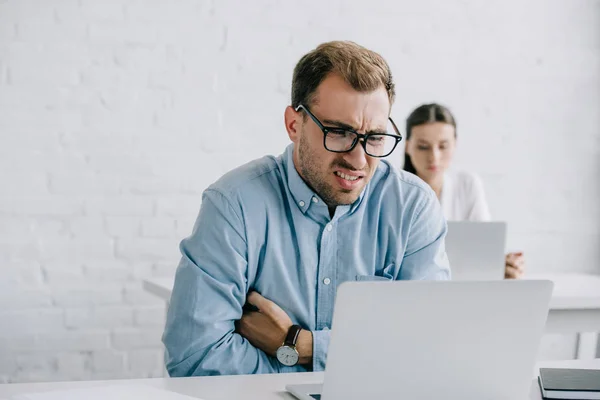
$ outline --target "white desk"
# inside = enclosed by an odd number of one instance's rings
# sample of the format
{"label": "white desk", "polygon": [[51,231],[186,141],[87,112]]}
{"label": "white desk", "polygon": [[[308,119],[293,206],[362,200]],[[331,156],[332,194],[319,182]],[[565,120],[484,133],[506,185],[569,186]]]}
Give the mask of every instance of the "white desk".
{"label": "white desk", "polygon": [[[546,333],[578,333],[578,340],[576,358],[581,359],[592,359],[596,356],[598,336],[597,334],[600,330],[600,275],[569,273],[556,273],[552,274],[531,274],[525,279],[547,279],[553,281],[555,285],[546,327]],[[173,286],[174,278],[155,278],[144,280],[143,285],[147,291],[159,297],[169,304]]]}
{"label": "white desk", "polygon": [[592,359],[597,356],[598,334],[600,330],[600,275],[576,273],[556,273],[552,274],[532,274],[525,279],[547,279],[554,282],[554,289],[546,326],[546,333],[578,333],[578,340],[576,354],[576,359]]}
{"label": "white desk", "polygon": [[[184,378],[165,378],[130,380],[98,381],[43,383],[21,384],[8,384],[0,385],[0,398],[5,399],[20,394],[49,391],[113,385],[146,385],[208,400],[280,400],[284,399],[291,400],[295,398],[284,391],[287,384],[310,383],[322,383],[323,373],[297,373],[295,374],[284,374],[245,376],[204,377]],[[551,362],[541,363],[537,367],[555,367],[596,369],[600,368],[600,359],[595,360]],[[541,398],[536,378],[538,368],[532,376],[532,383],[529,400],[540,400]]]}

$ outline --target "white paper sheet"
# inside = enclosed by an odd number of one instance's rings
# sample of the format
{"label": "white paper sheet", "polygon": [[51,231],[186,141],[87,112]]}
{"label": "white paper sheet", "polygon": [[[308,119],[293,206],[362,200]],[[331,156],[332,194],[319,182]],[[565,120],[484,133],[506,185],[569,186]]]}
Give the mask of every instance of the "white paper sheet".
{"label": "white paper sheet", "polygon": [[24,394],[13,397],[13,400],[109,400],[187,400],[200,400],[196,398],[164,390],[142,385],[116,385],[112,386],[94,387],[88,388],[74,389]]}

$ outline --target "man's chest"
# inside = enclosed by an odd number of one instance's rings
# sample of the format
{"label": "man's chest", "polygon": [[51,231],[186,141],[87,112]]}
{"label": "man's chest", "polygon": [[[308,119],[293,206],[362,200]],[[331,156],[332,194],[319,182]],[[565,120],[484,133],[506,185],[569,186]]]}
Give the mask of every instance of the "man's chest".
{"label": "man's chest", "polygon": [[269,228],[249,241],[248,260],[248,274],[249,284],[255,287],[278,287],[294,291],[302,290],[312,293],[316,291],[320,283],[335,287],[345,281],[368,279],[374,275],[387,279],[395,279],[402,260],[403,248],[402,239],[398,237],[396,231],[380,225],[369,226],[353,219],[342,219],[321,224],[307,219],[286,224],[269,224]]}

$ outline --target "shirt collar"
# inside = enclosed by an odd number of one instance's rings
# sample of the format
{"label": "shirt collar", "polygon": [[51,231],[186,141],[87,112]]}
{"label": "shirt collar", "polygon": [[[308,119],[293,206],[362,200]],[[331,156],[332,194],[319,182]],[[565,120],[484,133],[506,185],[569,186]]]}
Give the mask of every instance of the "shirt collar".
{"label": "shirt collar", "polygon": [[[294,145],[292,142],[286,149],[284,153],[283,158],[287,175],[288,187],[296,205],[303,213],[307,212],[311,205],[318,205],[327,208],[326,204],[323,201],[303,180],[297,171],[294,163],[293,156]],[[364,197],[369,188],[370,182],[360,194],[358,199],[351,206],[338,206],[336,210],[336,216],[340,215],[339,211],[346,210],[353,212],[361,204]]]}

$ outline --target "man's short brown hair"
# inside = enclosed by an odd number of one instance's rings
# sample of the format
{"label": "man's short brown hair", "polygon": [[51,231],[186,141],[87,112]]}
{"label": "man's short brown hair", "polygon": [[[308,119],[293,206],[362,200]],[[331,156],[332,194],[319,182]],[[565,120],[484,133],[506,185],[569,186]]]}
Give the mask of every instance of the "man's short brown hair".
{"label": "man's short brown hair", "polygon": [[301,58],[294,69],[292,84],[292,107],[296,108],[300,104],[308,105],[314,100],[314,96],[318,86],[330,73],[337,74],[356,90],[360,92],[371,92],[382,86],[386,89],[391,105],[394,101],[395,95],[395,90],[391,72],[388,64],[379,54],[350,41],[333,41],[322,44]]}

